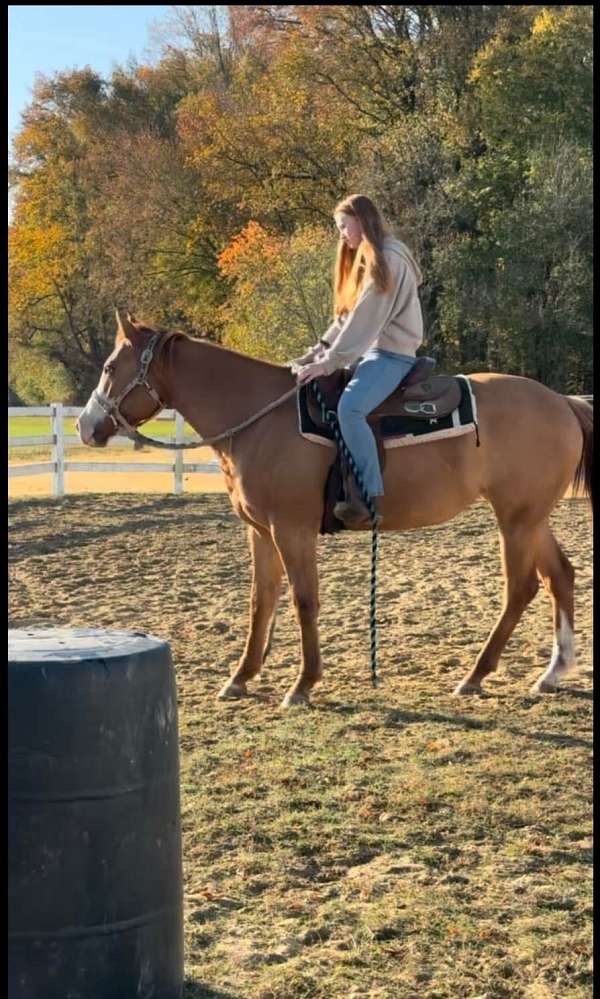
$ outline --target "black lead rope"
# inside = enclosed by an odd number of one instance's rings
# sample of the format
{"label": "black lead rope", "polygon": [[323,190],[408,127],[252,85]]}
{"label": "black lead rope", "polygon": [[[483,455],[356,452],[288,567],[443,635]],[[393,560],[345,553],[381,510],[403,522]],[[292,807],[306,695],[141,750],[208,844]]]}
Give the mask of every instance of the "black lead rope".
{"label": "black lead rope", "polygon": [[376,585],[378,542],[378,529],[375,508],[371,497],[366,489],[360,472],[340,433],[337,413],[326,408],[324,400],[315,380],[309,383],[320,406],[322,419],[328,424],[332,431],[336,442],[353,475],[371,518],[372,532],[371,563],[370,625],[371,676],[373,686],[377,687],[377,634],[376,611]]}

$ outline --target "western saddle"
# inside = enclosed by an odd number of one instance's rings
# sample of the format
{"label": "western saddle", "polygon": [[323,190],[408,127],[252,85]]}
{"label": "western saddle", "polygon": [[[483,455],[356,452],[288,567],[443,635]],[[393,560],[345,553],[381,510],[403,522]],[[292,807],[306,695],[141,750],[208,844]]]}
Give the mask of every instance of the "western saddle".
{"label": "western saddle", "polygon": [[[389,436],[382,425],[385,417],[408,417],[433,423],[453,412],[460,404],[462,395],[460,382],[454,376],[435,376],[431,374],[437,362],[431,357],[420,357],[408,374],[389,397],[368,415],[367,419],[376,439],[381,470],[385,468],[386,453],[383,442],[384,437]],[[356,488],[351,472],[339,452],[330,470],[326,486],[321,533],[335,533],[344,527],[333,513],[334,504],[344,496],[349,497]],[[345,368],[315,380],[322,397],[326,414],[337,417],[337,407],[341,395],[353,376],[353,368]],[[318,430],[328,430],[328,423],[314,392],[309,384],[306,388],[306,405],[311,419]]]}
{"label": "western saddle", "polygon": [[[431,421],[448,415],[459,405],[461,398],[461,388],[456,378],[452,376],[432,376],[431,373],[436,365],[435,359],[428,357],[420,357],[392,394],[366,418],[377,436],[377,426],[381,421],[382,417],[399,415]],[[353,375],[353,369],[345,368],[316,380],[327,410],[336,414],[340,397]],[[310,414],[317,425],[324,426],[321,409],[313,393],[308,392],[308,403]]]}

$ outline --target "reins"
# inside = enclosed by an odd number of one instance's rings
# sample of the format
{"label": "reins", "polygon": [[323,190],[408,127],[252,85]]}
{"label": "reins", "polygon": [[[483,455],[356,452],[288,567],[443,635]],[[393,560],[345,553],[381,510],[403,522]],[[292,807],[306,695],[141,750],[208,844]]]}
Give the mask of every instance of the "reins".
{"label": "reins", "polygon": [[225,439],[230,438],[239,432],[248,427],[268,413],[296,394],[297,390],[296,386],[276,400],[272,402],[242,423],[212,437],[199,439],[188,443],[169,443],[154,440],[140,433],[134,428],[125,435],[135,441],[155,447],[173,450],[179,450],[211,445]]}

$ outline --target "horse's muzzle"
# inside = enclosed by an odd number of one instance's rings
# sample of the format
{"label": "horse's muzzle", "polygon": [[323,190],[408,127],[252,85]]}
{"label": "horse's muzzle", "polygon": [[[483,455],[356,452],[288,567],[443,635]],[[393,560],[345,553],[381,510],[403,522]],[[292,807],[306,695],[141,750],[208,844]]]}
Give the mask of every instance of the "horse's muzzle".
{"label": "horse's muzzle", "polygon": [[82,443],[87,446],[94,447],[106,447],[111,434],[107,427],[102,423],[90,426],[88,421],[80,417],[76,422],[76,429]]}

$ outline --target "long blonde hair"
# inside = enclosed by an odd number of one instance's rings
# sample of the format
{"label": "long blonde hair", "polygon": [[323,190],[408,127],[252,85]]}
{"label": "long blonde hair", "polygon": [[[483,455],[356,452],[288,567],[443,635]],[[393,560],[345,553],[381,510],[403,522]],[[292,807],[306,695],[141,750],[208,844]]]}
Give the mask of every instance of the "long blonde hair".
{"label": "long blonde hair", "polygon": [[[339,202],[334,211],[334,216],[340,212],[359,219],[363,235],[361,242],[357,248],[351,249],[341,238],[338,244],[335,267],[334,288],[334,312],[336,316],[351,311],[355,305],[365,280],[372,279],[379,292],[385,292],[390,287],[390,271],[383,252],[383,240],[390,234],[379,211],[371,199],[363,195],[352,195]],[[414,268],[418,283],[421,283],[421,273],[409,250],[402,244],[404,250]]]}

